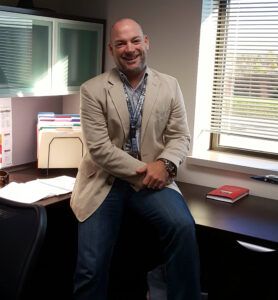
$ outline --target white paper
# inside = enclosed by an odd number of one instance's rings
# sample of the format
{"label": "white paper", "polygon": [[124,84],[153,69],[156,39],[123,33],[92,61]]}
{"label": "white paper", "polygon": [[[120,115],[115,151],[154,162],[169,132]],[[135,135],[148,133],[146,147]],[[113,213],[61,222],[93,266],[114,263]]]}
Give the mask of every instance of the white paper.
{"label": "white paper", "polygon": [[12,113],[11,98],[0,98],[0,168],[2,168],[7,167],[12,165]]}
{"label": "white paper", "polygon": [[73,188],[75,182],[75,178],[74,177],[66,176],[60,176],[58,177],[46,179],[36,179],[41,183],[42,183],[51,187],[57,187],[66,191],[66,192],[70,192],[74,189]]}
{"label": "white paper", "polygon": [[38,179],[24,183],[20,183],[12,182],[0,189],[0,197],[10,200],[18,202],[28,203],[32,203],[37,201],[48,197],[55,196],[68,193],[72,191],[75,181],[75,177],[65,176],[54,177],[56,178],[44,179]]}

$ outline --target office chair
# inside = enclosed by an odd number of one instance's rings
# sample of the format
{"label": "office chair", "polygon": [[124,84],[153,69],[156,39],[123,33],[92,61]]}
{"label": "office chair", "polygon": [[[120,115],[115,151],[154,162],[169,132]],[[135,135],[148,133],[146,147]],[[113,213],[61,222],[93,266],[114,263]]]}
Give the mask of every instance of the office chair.
{"label": "office chair", "polygon": [[24,204],[0,198],[0,299],[7,300],[17,300],[22,299],[24,289],[34,267],[40,251],[46,232],[47,220],[46,211],[44,207],[37,204]]}

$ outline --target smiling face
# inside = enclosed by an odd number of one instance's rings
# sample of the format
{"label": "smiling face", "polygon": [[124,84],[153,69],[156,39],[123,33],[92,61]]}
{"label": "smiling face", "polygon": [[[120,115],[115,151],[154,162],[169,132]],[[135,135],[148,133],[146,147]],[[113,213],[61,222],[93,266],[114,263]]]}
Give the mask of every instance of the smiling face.
{"label": "smiling face", "polygon": [[140,25],[133,20],[129,19],[122,19],[114,24],[111,30],[110,42],[109,46],[110,52],[114,59],[116,66],[126,75],[128,79],[133,79],[137,78],[140,79],[145,70],[146,64],[146,55],[149,48],[149,41],[147,37],[143,33]]}

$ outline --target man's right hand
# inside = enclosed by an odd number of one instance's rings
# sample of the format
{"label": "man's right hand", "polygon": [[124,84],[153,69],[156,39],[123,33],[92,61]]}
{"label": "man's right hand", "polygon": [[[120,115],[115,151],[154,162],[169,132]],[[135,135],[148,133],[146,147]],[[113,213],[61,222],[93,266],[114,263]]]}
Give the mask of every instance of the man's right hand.
{"label": "man's right hand", "polygon": [[145,176],[143,180],[143,185],[148,188],[155,189],[161,189],[165,187],[168,183],[169,177],[168,171],[167,173],[164,163],[159,160],[154,162],[148,163],[143,167],[140,168],[136,170],[137,174],[145,174]]}

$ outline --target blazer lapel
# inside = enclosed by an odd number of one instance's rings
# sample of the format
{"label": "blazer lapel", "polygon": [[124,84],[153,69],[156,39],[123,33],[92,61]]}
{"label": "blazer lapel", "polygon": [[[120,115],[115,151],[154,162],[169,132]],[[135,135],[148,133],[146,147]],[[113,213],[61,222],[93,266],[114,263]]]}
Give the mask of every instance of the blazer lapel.
{"label": "blazer lapel", "polygon": [[148,68],[148,75],[146,92],[143,109],[143,115],[141,127],[141,144],[142,142],[144,137],[148,122],[155,104],[158,98],[159,85],[159,81],[152,71]]}
{"label": "blazer lapel", "polygon": [[109,85],[108,92],[115,107],[118,113],[124,132],[125,136],[127,137],[128,135],[130,123],[129,117],[129,113],[126,102],[126,97],[124,93],[122,82],[119,77],[116,70],[114,69],[113,69],[110,74],[109,78],[108,79]]}

